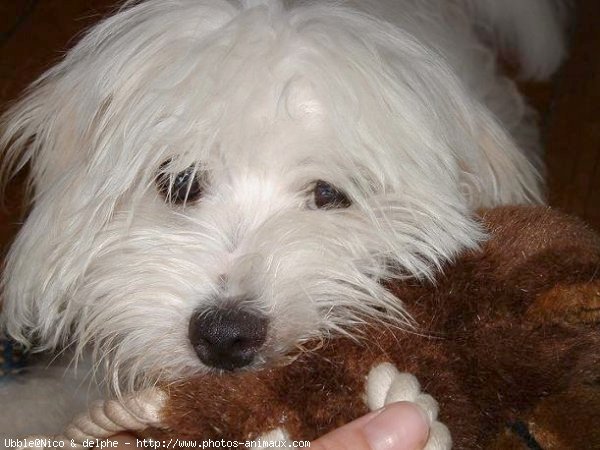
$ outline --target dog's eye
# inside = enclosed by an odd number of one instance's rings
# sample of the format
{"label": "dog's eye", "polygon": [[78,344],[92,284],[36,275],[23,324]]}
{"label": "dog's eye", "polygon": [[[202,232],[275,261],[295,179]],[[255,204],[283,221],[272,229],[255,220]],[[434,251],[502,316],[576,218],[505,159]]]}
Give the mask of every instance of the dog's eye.
{"label": "dog's eye", "polygon": [[330,184],[322,180],[318,180],[315,185],[313,191],[314,206],[319,209],[348,208],[351,204],[351,202],[347,196],[341,191]]}
{"label": "dog's eye", "polygon": [[174,204],[182,204],[195,201],[201,197],[203,190],[203,186],[200,175],[200,172],[197,166],[193,165],[178,173],[174,174],[162,170],[169,162],[161,164],[161,170],[157,176],[156,183],[159,191],[168,202]]}

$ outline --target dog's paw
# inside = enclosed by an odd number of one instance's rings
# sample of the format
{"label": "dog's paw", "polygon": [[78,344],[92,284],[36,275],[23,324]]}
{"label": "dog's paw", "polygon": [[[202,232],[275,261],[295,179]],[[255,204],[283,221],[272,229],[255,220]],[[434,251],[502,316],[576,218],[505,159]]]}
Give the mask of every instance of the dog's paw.
{"label": "dog's paw", "polygon": [[430,425],[430,435],[424,450],[446,450],[452,448],[452,441],[450,433],[446,426],[437,420],[438,410],[438,404],[430,395],[422,393],[419,382],[413,375],[399,372],[392,363],[383,363],[371,369],[366,379],[366,402],[370,410],[376,410],[390,403],[401,401],[408,401],[419,405],[426,414]]}

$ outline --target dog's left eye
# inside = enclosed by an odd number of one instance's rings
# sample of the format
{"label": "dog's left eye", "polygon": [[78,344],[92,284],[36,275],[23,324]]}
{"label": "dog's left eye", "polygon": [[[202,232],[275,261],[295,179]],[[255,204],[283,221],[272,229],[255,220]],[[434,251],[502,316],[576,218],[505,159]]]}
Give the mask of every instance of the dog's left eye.
{"label": "dog's left eye", "polygon": [[[195,201],[201,197],[203,190],[203,185],[200,178],[200,173],[197,166],[193,165],[176,174],[160,171],[157,177],[156,182],[159,191],[168,202],[174,204],[182,204]],[[161,167],[161,170],[165,165],[169,163],[164,163]]]}
{"label": "dog's left eye", "polygon": [[319,180],[314,184],[313,195],[314,207],[321,209],[346,208],[351,205],[351,201],[343,192],[326,181]]}

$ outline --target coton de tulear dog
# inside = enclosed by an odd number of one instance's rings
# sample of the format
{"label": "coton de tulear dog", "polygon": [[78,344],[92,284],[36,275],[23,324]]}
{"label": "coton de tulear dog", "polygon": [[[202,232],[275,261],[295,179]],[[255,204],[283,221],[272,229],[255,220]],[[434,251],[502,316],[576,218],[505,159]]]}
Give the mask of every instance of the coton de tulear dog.
{"label": "coton de tulear dog", "polygon": [[[285,1],[151,0],[127,3],[117,13],[93,27],[59,64],[47,71],[3,117],[4,179],[29,165],[32,208],[7,256],[3,282],[2,323],[8,337],[41,350],[59,351],[91,362],[76,377],[96,374],[96,382],[120,393],[206,370],[249,370],[279,361],[305,341],[339,332],[349,333],[366,318],[401,327],[413,326],[400,301],[385,290],[386,279],[430,277],[461,250],[475,247],[486,237],[472,213],[477,207],[542,201],[540,151],[534,115],[509,79],[496,68],[497,50],[519,61],[522,76],[540,79],[550,76],[564,58],[563,7],[553,0],[408,0],[293,2]],[[1,426],[9,436],[50,431],[65,418],[58,413],[40,412],[39,401],[63,410],[76,386],[82,396],[96,389],[69,374],[63,379],[41,370],[0,387]]]}

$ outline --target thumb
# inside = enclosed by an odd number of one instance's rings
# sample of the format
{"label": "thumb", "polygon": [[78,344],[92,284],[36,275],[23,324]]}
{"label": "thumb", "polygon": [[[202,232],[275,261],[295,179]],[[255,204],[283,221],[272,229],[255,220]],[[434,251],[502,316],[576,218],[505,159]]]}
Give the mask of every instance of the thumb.
{"label": "thumb", "polygon": [[311,450],[419,450],[423,448],[427,441],[429,430],[429,424],[425,414],[420,407],[410,402],[396,402],[381,409],[370,413],[318,439],[311,444]]}

